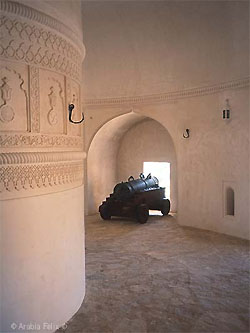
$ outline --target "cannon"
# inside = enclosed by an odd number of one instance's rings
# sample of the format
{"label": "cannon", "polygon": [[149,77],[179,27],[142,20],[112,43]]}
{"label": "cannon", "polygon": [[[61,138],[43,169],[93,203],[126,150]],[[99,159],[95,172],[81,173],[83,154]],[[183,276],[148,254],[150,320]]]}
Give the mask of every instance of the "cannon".
{"label": "cannon", "polygon": [[105,199],[99,207],[100,216],[105,220],[110,220],[112,216],[119,216],[136,218],[138,222],[143,223],[147,222],[149,215],[149,210],[160,210],[164,216],[170,212],[170,201],[165,196],[165,188],[159,186],[159,182],[158,179],[150,174],[146,177],[141,173],[138,179],[134,179],[134,177],[130,176],[127,182],[122,182],[115,185],[113,192],[110,196]]}

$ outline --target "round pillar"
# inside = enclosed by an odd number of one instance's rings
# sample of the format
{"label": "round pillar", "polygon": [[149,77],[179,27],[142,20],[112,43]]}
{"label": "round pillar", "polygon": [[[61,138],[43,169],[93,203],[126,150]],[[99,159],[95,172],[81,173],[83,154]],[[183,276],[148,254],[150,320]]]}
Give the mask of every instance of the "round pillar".
{"label": "round pillar", "polygon": [[17,1],[1,1],[1,36],[3,36],[0,48],[1,63],[0,92],[0,143],[1,147],[0,166],[1,220],[0,224],[1,240],[0,246],[1,260],[1,323],[0,332],[25,331],[53,332],[75,313],[83,300],[85,287],[84,274],[84,252],[83,161],[85,157],[83,150],[83,124],[71,124],[68,120],[68,104],[74,103],[73,119],[78,121],[81,117],[81,73],[85,50],[81,39],[80,2],[76,1]]}

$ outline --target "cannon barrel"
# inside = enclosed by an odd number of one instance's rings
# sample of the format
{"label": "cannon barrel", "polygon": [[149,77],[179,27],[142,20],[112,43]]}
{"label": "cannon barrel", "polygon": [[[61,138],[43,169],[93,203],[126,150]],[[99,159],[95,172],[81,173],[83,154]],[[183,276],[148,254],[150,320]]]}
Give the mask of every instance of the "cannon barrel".
{"label": "cannon barrel", "polygon": [[119,183],[115,186],[113,192],[99,207],[99,211],[102,219],[107,220],[111,219],[112,216],[135,217],[139,223],[145,223],[148,218],[150,209],[155,210],[160,210],[163,215],[168,215],[170,208],[170,201],[165,196],[165,188],[159,186],[159,182],[158,179],[150,174],[146,178],[141,173],[138,179],[134,179],[134,177],[129,177],[128,181]]}
{"label": "cannon barrel", "polygon": [[122,182],[117,184],[114,188],[114,194],[117,196],[121,197],[125,197],[133,194],[139,192],[144,191],[148,189],[155,188],[159,188],[159,182],[157,178],[153,176],[149,175],[148,175],[146,179],[142,174],[139,179],[135,179],[132,177],[129,178],[127,182]]}

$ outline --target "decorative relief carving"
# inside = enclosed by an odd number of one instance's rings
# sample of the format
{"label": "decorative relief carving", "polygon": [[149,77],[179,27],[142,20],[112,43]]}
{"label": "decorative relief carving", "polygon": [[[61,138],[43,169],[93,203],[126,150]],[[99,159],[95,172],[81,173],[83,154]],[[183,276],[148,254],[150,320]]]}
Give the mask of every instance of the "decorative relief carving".
{"label": "decorative relief carving", "polygon": [[1,92],[0,109],[0,120],[4,122],[9,122],[13,120],[15,115],[13,108],[9,105],[8,104],[11,99],[12,89],[9,85],[8,83],[8,79],[7,77],[3,77],[2,80],[3,84],[0,87]]}
{"label": "decorative relief carving", "polygon": [[175,101],[180,99],[187,98],[196,97],[205,95],[214,94],[225,90],[234,89],[244,88],[249,86],[249,77],[242,79],[221,83],[214,85],[196,88],[192,88],[174,92],[169,92],[161,94],[148,95],[142,96],[110,98],[88,99],[85,100],[85,105],[89,107],[98,105],[99,106],[107,106],[125,104],[144,104],[161,103],[165,103],[169,101]]}
{"label": "decorative relief carving", "polygon": [[0,188],[1,198],[4,199],[27,196],[32,196],[51,192],[55,192],[79,186],[83,183],[83,161],[74,161],[72,162],[67,162],[47,164],[10,165],[2,167],[0,167]]}
{"label": "decorative relief carving", "polygon": [[41,131],[44,133],[51,133],[60,134],[66,133],[66,123],[65,116],[66,118],[65,99],[65,79],[63,75],[53,72],[46,70],[41,69],[40,72],[40,109],[41,115],[40,113]]}
{"label": "decorative relief carving", "polygon": [[29,86],[30,94],[30,103],[31,123],[31,131],[34,132],[39,132],[40,130],[40,103],[39,82],[39,70],[38,68],[34,66],[30,66],[29,69],[29,76],[30,88]]}
{"label": "decorative relief carving", "polygon": [[1,55],[9,59],[21,60],[26,62],[26,63],[38,65],[49,68],[70,76],[78,80],[80,79],[82,57],[80,52],[68,41],[55,33],[40,27],[35,24],[30,24],[19,19],[12,19],[2,15],[0,22],[1,33],[4,37],[0,46],[0,55]]}
{"label": "decorative relief carving", "polygon": [[[83,160],[86,154],[82,152],[83,146],[82,139],[74,134],[66,136],[66,80],[65,76],[74,78],[75,82],[79,82],[81,77],[81,66],[84,54],[84,47],[80,39],[62,24],[50,17],[17,2],[2,0],[0,6],[8,15],[2,15],[0,19],[1,38],[0,53],[2,57],[0,83],[0,122],[4,131],[0,135],[0,145],[3,152],[0,156],[0,190],[3,199],[31,196],[61,191],[79,186],[83,183]],[[75,96],[75,103],[79,100],[80,96]],[[66,34],[69,38],[62,36]]]}
{"label": "decorative relief carving", "polygon": [[0,165],[18,164],[41,163],[45,163],[67,161],[73,161],[82,160],[86,157],[86,153],[84,152],[38,152],[34,153],[28,152],[13,152],[9,153],[1,153],[0,156]]}
{"label": "decorative relief carving", "polygon": [[15,115],[14,111],[12,107],[8,105],[5,105],[1,107],[0,112],[0,120],[3,122],[9,122],[13,120]]}
{"label": "decorative relief carving", "polygon": [[83,145],[82,139],[80,137],[62,136],[40,135],[30,135],[18,134],[14,135],[8,134],[0,134],[0,147],[5,148],[15,148],[19,147],[28,148],[48,148],[52,147],[59,148],[69,148],[73,149],[74,148],[81,149]]}
{"label": "decorative relief carving", "polygon": [[[8,66],[1,66],[0,91],[0,119],[4,124],[3,130],[28,130],[28,97],[27,90],[25,87],[25,81],[21,73],[16,71],[15,66],[16,65]],[[27,68],[23,69],[25,73],[26,79],[27,82]],[[19,113],[17,117],[15,117],[15,113]]]}
{"label": "decorative relief carving", "polygon": [[[57,85],[57,86],[50,86],[50,91],[48,95],[49,101],[50,109],[48,113],[48,120],[50,125],[56,125],[58,122],[58,104],[57,100],[60,99],[62,103],[58,102],[60,103],[62,107],[62,112],[63,110],[63,96],[62,94],[63,90],[59,82],[55,80],[54,80]],[[58,87],[58,91],[56,94],[56,89]]]}
{"label": "decorative relief carving", "polygon": [[[71,27],[65,25],[65,22],[62,23],[54,18],[39,11],[20,3],[11,1],[1,0],[0,5],[0,10],[28,19],[37,22],[57,31],[63,34],[69,38],[69,39],[74,41],[74,42],[79,48],[82,55],[82,61],[85,55],[85,49],[83,44],[81,40],[81,36],[77,36],[76,32],[71,29]],[[17,22],[17,27],[18,31],[22,32],[22,27]],[[10,24],[8,28],[9,33],[11,33],[13,28]]]}

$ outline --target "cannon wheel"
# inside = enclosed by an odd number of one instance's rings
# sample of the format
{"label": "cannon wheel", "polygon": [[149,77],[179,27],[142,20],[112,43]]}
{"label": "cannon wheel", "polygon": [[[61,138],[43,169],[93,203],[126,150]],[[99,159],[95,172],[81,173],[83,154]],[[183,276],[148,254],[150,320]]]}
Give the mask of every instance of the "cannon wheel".
{"label": "cannon wheel", "polygon": [[101,216],[103,220],[110,220],[111,218],[111,216],[108,210],[108,209],[107,205],[101,205],[99,208],[100,216]]}
{"label": "cannon wheel", "polygon": [[137,205],[136,212],[136,217],[137,221],[141,223],[142,224],[147,222],[149,215],[149,209],[147,205],[146,204],[142,204],[138,206]]}
{"label": "cannon wheel", "polygon": [[168,215],[168,214],[170,210],[170,201],[168,199],[164,199],[162,203],[161,213],[164,215]]}

